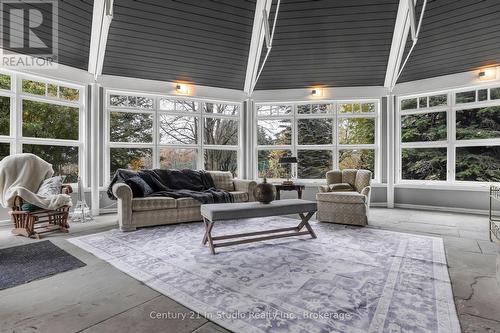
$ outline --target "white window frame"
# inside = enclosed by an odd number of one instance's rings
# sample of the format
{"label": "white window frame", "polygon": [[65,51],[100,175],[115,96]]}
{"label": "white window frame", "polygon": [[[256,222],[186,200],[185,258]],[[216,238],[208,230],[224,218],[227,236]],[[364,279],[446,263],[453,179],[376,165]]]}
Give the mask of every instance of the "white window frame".
{"label": "white window frame", "polygon": [[[242,145],[243,103],[239,101],[219,100],[171,95],[150,94],[138,91],[129,91],[117,90],[109,88],[104,91],[105,100],[104,109],[105,109],[104,124],[105,152],[104,157],[104,188],[108,185],[111,179],[110,168],[111,155],[110,148],[148,148],[152,149],[152,168],[160,168],[160,149],[166,148],[177,149],[195,149],[197,154],[196,169],[204,169],[204,162],[205,150],[220,150],[235,151],[237,154],[237,175],[241,178],[243,152],[242,154]],[[110,142],[110,112],[121,112],[142,113],[153,114],[153,141],[149,143]],[[198,142],[191,144],[168,144],[160,143],[159,124],[160,115],[180,115],[188,117],[196,117],[198,120]],[[204,143],[204,119],[213,118],[234,120],[238,121],[238,138],[237,145],[208,145]],[[110,95],[120,95],[148,97],[153,99],[153,108],[149,109],[130,107],[119,107],[110,105]],[[187,100],[192,101],[198,104],[198,111],[194,112],[160,110],[159,105],[161,98],[173,100]],[[235,105],[239,107],[238,115],[229,115],[205,113],[203,110],[203,103],[226,104]]]}
{"label": "white window frame", "polygon": [[[500,146],[500,138],[490,139],[456,140],[456,111],[462,110],[472,109],[495,106],[500,106],[500,99],[494,100],[490,100],[490,88],[500,88],[499,83],[493,84],[491,83],[482,85],[451,90],[437,91],[430,93],[397,96],[396,115],[396,126],[395,130],[396,138],[396,181],[395,185],[404,186],[422,187],[431,186],[454,189],[458,188],[485,187],[489,186],[490,182],[463,181],[455,180],[456,174],[456,148],[465,147]],[[402,179],[402,148],[447,148],[447,180],[412,180]],[[447,127],[447,139],[442,141],[401,143],[401,134],[402,116],[412,114],[418,114],[436,112],[442,112],[446,111]],[[447,94],[447,105],[421,109],[418,102],[419,97],[440,95]],[[467,103],[456,103],[456,93],[474,91],[476,92],[476,101]],[[410,98],[417,98],[417,109],[401,110],[401,101]],[[487,100],[478,102],[478,91],[484,89],[488,89]]]}
{"label": "white window frame", "polygon": [[[86,142],[88,141],[86,128],[87,118],[87,87],[73,83],[15,71],[1,70],[0,73],[10,75],[11,79],[11,90],[0,89],[0,96],[7,96],[11,98],[10,105],[10,131],[9,136],[0,136],[0,143],[10,143],[10,154],[22,153],[22,145],[27,144],[43,145],[72,146],[78,148],[78,164],[79,174],[83,184],[88,184],[88,171],[85,163],[88,155]],[[25,137],[22,133],[22,100],[28,100],[58,105],[78,108],[79,112],[78,125],[78,140]],[[22,91],[22,80],[29,80],[76,89],[79,91],[79,101],[67,101],[54,97],[37,95],[28,93]]]}
{"label": "white window frame", "polygon": [[[253,117],[254,130],[253,151],[254,159],[255,163],[252,167],[253,179],[259,179],[258,170],[258,152],[262,150],[290,150],[293,156],[297,156],[299,150],[329,150],[332,154],[332,169],[339,169],[339,154],[340,150],[344,150],[367,149],[374,150],[374,182],[380,182],[381,178],[381,156],[380,152],[381,132],[381,122],[380,115],[381,99],[342,99],[340,100],[321,100],[274,102],[258,102],[254,104]],[[339,144],[338,136],[339,128],[339,119],[345,118],[373,118],[375,122],[374,129],[375,130],[374,137],[375,139],[373,144]],[[332,134],[334,143],[321,145],[298,145],[298,121],[302,119],[331,119],[333,124]],[[290,145],[258,145],[257,139],[258,121],[261,120],[274,120],[290,119],[291,123],[292,141]],[[340,104],[354,104],[356,103],[360,104],[367,103],[375,103],[375,111],[372,113],[339,113]],[[258,106],[276,106],[278,105],[284,105],[293,107],[291,113],[286,115],[271,115],[259,116],[257,110]],[[329,113],[305,114],[298,114],[298,105],[315,105],[317,104],[333,104],[333,111]],[[323,179],[311,179],[297,178],[299,182],[308,183],[324,183],[324,176]],[[298,175],[298,164],[293,164],[291,173],[294,177]],[[282,179],[272,179],[272,181],[278,181]]]}
{"label": "white window frame", "polygon": [[9,128],[9,135],[0,135],[0,143],[9,144],[9,151],[11,155],[16,153],[15,147],[16,145],[15,134],[17,127],[16,125],[18,117],[16,113],[16,88],[17,86],[15,73],[1,70],[0,74],[9,75],[11,82],[11,86],[10,90],[4,89],[0,89],[0,96],[10,98]]}

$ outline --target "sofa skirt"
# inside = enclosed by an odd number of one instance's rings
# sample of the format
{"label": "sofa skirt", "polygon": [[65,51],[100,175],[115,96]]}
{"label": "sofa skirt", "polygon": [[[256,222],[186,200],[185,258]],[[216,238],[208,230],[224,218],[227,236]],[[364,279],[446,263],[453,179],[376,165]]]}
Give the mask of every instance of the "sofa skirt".
{"label": "sofa skirt", "polygon": [[365,226],[368,224],[367,215],[367,209],[365,204],[356,204],[338,203],[322,201],[317,201],[318,209],[316,217],[318,221],[352,225]]}

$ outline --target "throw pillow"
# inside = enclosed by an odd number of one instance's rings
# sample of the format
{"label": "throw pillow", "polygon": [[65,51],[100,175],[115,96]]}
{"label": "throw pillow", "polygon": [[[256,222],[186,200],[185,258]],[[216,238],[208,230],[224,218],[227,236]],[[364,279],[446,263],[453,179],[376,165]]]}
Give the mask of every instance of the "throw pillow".
{"label": "throw pillow", "polygon": [[219,189],[227,191],[234,191],[234,186],[232,173],[229,171],[226,172],[222,171],[211,171],[207,172],[209,173],[213,180],[216,189]]}
{"label": "throw pillow", "polygon": [[44,197],[48,197],[48,196],[60,194],[61,189],[62,185],[62,178],[61,176],[57,176],[55,177],[49,178],[43,181],[37,193],[37,195]]}
{"label": "throw pillow", "polygon": [[330,190],[333,192],[345,192],[354,191],[354,189],[350,184],[346,183],[339,183],[335,184],[331,184],[330,186]]}
{"label": "throw pillow", "polygon": [[30,203],[23,203],[21,206],[21,210],[24,211],[32,212],[43,209]]}
{"label": "throw pillow", "polygon": [[129,178],[124,181],[124,183],[130,187],[132,191],[133,197],[144,197],[148,196],[154,192],[153,190],[141,177],[137,176],[132,176],[134,177]]}

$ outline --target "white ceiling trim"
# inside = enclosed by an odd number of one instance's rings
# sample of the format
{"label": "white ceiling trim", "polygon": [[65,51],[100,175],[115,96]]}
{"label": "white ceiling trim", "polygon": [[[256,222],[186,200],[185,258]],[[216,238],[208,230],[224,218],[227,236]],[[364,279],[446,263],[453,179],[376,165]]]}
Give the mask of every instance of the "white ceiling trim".
{"label": "white ceiling trim", "polygon": [[395,24],[391,46],[384,84],[384,87],[392,89],[396,83],[407,40],[410,28],[410,24],[408,0],[400,0]]}
{"label": "white ceiling trim", "polygon": [[247,99],[247,97],[242,90],[196,85],[189,85],[189,94],[186,95],[177,93],[177,82],[161,81],[109,75],[100,75],[97,81],[100,84],[108,90],[127,91],[134,93],[142,93],[146,95],[154,95],[175,96],[179,98],[194,98],[209,99],[224,102],[241,102]]}
{"label": "white ceiling trim", "polygon": [[[268,20],[270,9],[271,8],[272,0],[257,0],[256,5],[250,46],[247,64],[246,76],[245,77],[244,92],[249,96],[251,95],[259,68],[259,61],[261,56],[262,48],[265,37],[264,20]],[[268,16],[264,18],[264,14]]]}
{"label": "white ceiling trim", "polygon": [[298,102],[303,102],[318,103],[322,101],[341,100],[379,99],[386,96],[388,92],[386,87],[378,86],[364,86],[362,87],[329,87],[323,89],[322,96],[318,97],[312,96],[310,88],[289,89],[271,90],[257,90],[252,94],[252,98],[255,102],[262,103],[275,103]]}
{"label": "white ceiling trim", "polygon": [[91,36],[89,55],[88,72],[94,75],[95,80],[102,72],[103,64],[109,29],[113,16],[113,0],[94,0]]}

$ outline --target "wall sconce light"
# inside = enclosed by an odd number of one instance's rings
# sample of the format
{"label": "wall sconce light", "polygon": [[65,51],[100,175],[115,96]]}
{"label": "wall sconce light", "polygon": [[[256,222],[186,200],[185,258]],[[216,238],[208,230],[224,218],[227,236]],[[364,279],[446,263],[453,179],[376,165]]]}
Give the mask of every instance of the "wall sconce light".
{"label": "wall sconce light", "polygon": [[484,81],[492,80],[496,79],[497,69],[495,68],[485,68],[487,69],[480,70],[479,73],[479,80]]}
{"label": "wall sconce light", "polygon": [[188,86],[185,84],[177,84],[176,87],[176,92],[180,94],[184,94],[185,95],[189,93]]}
{"label": "wall sconce light", "polygon": [[313,97],[318,97],[323,95],[323,89],[321,88],[313,88],[311,93]]}

